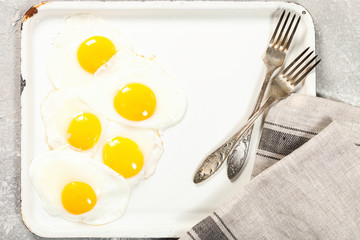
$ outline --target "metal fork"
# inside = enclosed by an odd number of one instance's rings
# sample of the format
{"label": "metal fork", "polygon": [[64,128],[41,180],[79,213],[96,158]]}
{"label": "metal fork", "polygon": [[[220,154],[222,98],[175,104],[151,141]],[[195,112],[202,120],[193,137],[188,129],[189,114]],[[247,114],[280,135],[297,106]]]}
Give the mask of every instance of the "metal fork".
{"label": "metal fork", "polygon": [[[307,48],[287,67],[274,77],[271,82],[270,89],[270,96],[262,106],[255,112],[251,116],[246,123],[231,139],[234,139],[235,142],[239,140],[253,125],[255,121],[264,111],[266,109],[276,102],[288,96],[294,89],[310,72],[320,61],[319,60],[312,64],[317,56],[313,57],[307,63],[306,60],[312,55],[313,51],[308,54],[301,60],[300,59],[305,55],[309,48]],[[228,146],[228,143],[225,143],[206,159],[208,161],[212,161],[211,156],[220,156],[224,153],[223,149],[227,149],[227,155],[235,146]],[[195,175],[194,180],[195,183],[199,183],[209,177],[209,175],[203,175],[201,171]]]}
{"label": "metal fork", "polygon": [[271,81],[270,90],[270,95],[264,104],[254,113],[252,115],[247,122],[235,135],[239,138],[243,136],[246,132],[253,124],[256,119],[268,108],[273,104],[289,96],[293,92],[295,88],[316,66],[321,60],[315,61],[318,55],[316,55],[307,61],[308,58],[312,55],[314,51],[309,52],[301,61],[300,59],[305,55],[309,48],[307,48],[287,67]]}
{"label": "metal fork", "polygon": [[[284,22],[283,21],[286,11],[284,10],[281,15],[270,41],[268,47],[265,52],[264,61],[267,71],[266,75],[257,100],[253,113],[258,110],[264,97],[266,90],[269,85],[270,79],[276,69],[277,69],[283,65],[285,58],[301,18],[301,16],[298,17],[295,26],[294,26],[289,38],[288,37],[290,31],[296,18],[296,14],[294,14],[289,25],[288,25],[284,37],[283,33],[288,22],[290,16],[290,12],[288,13]],[[231,139],[226,143],[233,145],[235,145],[232,151],[231,150],[224,160],[228,159],[227,160],[227,175],[230,180],[236,179],[239,175],[243,167],[246,160],[249,149],[253,126],[236,142],[232,142],[235,140]],[[282,23],[282,27],[277,37],[277,34]]]}
{"label": "metal fork", "polygon": [[[253,112],[259,109],[270,81],[270,79],[276,69],[283,65],[288,49],[291,43],[301,18],[300,16],[298,17],[290,35],[289,34],[295,20],[296,15],[293,16],[290,23],[287,28],[284,36],[283,33],[290,17],[290,11],[287,15],[285,21],[284,18],[286,11],[284,10],[281,15],[270,41],[263,59],[267,69],[265,78],[263,83]],[[238,139],[234,136],[204,160],[196,172],[194,179],[194,183],[198,183],[203,181],[208,178],[218,170],[226,159],[234,146],[237,147],[233,153],[237,153],[231,155],[232,160],[228,162],[228,174],[233,178],[241,169],[245,161],[247,154],[252,131],[252,127],[238,143]],[[245,148],[243,151],[243,156],[239,155],[240,151],[238,148],[244,146],[245,143]],[[281,30],[279,30],[281,26]]]}

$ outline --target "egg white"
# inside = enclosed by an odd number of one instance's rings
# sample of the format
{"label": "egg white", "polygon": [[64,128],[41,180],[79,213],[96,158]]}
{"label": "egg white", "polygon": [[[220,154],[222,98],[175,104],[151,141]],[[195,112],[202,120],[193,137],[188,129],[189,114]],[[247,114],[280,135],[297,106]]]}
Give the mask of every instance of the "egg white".
{"label": "egg white", "polygon": [[[93,82],[82,90],[79,96],[82,100],[94,109],[109,119],[121,123],[131,126],[141,128],[164,129],[174,125],[182,119],[185,113],[187,105],[187,98],[183,86],[169,75],[156,61],[134,54],[130,49],[123,49],[114,56],[95,73]],[[127,120],[117,113],[114,107],[114,99],[119,90],[128,83],[138,83],[143,84],[150,88],[154,93],[156,98],[156,107],[152,116],[146,120],[140,121],[135,121]]]}
{"label": "egg white", "polygon": [[128,138],[135,142],[139,147],[142,153],[144,158],[144,162],[142,170],[135,176],[126,179],[131,186],[133,186],[139,182],[148,178],[154,173],[158,162],[163,152],[163,146],[161,138],[158,132],[153,130],[147,129],[143,129],[135,128],[110,121],[108,124],[107,130],[104,134],[104,136],[99,144],[98,149],[93,158],[99,162],[103,163],[103,150],[107,141],[115,137],[121,137]]}
{"label": "egg white", "polygon": [[[93,225],[99,225],[108,223],[116,220],[125,212],[130,194],[130,188],[125,179],[105,165],[95,161],[85,154],[76,152],[69,150],[56,150],[43,153],[34,158],[30,166],[30,175],[32,183],[41,200],[43,208],[51,215],[55,216],[59,216],[67,220],[75,222],[80,222]],[[61,202],[61,195],[64,188],[67,184],[76,181],[83,182],[90,185],[93,189],[97,197],[97,201],[93,209],[88,212],[77,215],[72,214],[66,211]]]}
{"label": "egg white", "polygon": [[117,51],[126,48],[132,49],[130,42],[115,28],[103,20],[94,16],[88,15],[73,15],[65,19],[64,27],[54,41],[51,53],[48,60],[48,74],[49,78],[56,89],[59,89],[70,86],[84,86],[92,82],[93,75],[82,68],[77,59],[77,52],[81,43],[90,37],[95,36],[102,36],[108,38],[114,45]]}
{"label": "egg white", "polygon": [[86,153],[91,154],[95,153],[97,146],[103,136],[103,132],[106,131],[107,123],[108,121],[85,104],[79,100],[78,95],[79,88],[74,87],[58,90],[52,91],[44,101],[41,106],[41,115],[43,122],[45,130],[46,139],[48,144],[51,149],[58,149],[66,147],[70,147],[75,150],[80,151],[80,150],[72,147],[68,142],[68,134],[67,132],[71,122],[76,114],[83,112],[93,113],[99,120],[101,125],[101,134],[99,139],[97,143],[91,148],[87,150],[81,150]]}

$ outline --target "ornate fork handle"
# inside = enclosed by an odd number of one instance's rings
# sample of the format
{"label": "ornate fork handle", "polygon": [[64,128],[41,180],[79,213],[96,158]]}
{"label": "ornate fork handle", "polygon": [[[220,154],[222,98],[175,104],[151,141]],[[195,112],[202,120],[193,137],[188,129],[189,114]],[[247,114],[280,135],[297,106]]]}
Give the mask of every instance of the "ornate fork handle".
{"label": "ornate fork handle", "polygon": [[[230,164],[228,169],[228,173],[230,171],[237,175],[238,168],[241,168],[246,159],[248,146],[251,138],[252,128],[244,134],[247,134],[242,138],[240,142],[236,134],[210,155],[203,161],[201,165],[198,169],[195,175],[194,179],[194,183],[198,183],[205,180],[218,170],[224,162],[228,157],[231,152],[232,154],[230,159],[234,160]],[[272,75],[276,68],[274,67],[268,69],[258,97],[254,112],[258,109],[261,104],[263,98],[270,81]],[[245,144],[244,155],[241,157],[235,154],[241,153],[239,147],[242,143]]]}
{"label": "ornate fork handle", "polygon": [[233,148],[234,144],[238,141],[235,134],[233,137],[206,158],[198,169],[194,177],[193,183],[199,183],[208,178],[220,168],[228,155]]}
{"label": "ornate fork handle", "polygon": [[[249,149],[250,142],[253,128],[253,126],[249,128],[249,129],[237,142],[232,142],[230,143],[236,145],[235,146],[232,151],[228,152],[224,159],[224,160],[228,159],[227,163],[228,165],[227,172],[228,178],[232,180],[236,178],[239,174],[241,170],[244,165]],[[257,100],[257,101],[252,114],[256,112],[260,107],[265,94],[266,90],[269,86],[271,77],[274,72],[279,66],[271,66],[267,68],[266,75],[259,94]],[[229,143],[234,138],[232,138],[226,143]]]}
{"label": "ornate fork handle", "polygon": [[227,158],[227,164],[228,166],[227,171],[227,175],[230,180],[232,180],[236,179],[239,175],[245,163],[249,151],[250,143],[253,127],[253,125],[243,136],[236,144],[232,152],[230,152]]}
{"label": "ornate fork handle", "polygon": [[237,141],[252,127],[255,121],[263,112],[267,108],[279,98],[274,98],[270,97],[264,104],[261,108],[256,111],[248,120],[244,126],[229,140],[221,146],[210,155],[203,161],[201,165],[198,169],[193,179],[194,183],[199,183],[205,180],[211,176],[215,172],[219,169],[230,152],[233,151]]}

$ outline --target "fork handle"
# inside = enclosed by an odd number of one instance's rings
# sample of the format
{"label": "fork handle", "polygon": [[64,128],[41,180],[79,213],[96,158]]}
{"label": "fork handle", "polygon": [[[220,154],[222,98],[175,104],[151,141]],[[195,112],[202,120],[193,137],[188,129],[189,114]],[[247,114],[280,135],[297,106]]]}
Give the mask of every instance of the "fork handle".
{"label": "fork handle", "polygon": [[193,181],[195,183],[199,183],[205,180],[214,174],[221,166],[228,155],[234,148],[235,145],[230,143],[236,143],[247,131],[254,123],[257,118],[273,103],[279,98],[269,97],[262,107],[255,112],[251,116],[246,123],[236,134],[231,137],[231,139],[221,146],[206,158],[204,160],[200,166],[195,174]]}
{"label": "fork handle", "polygon": [[[237,178],[243,167],[247,157],[249,150],[253,126],[252,126],[244,134],[237,142],[235,139],[231,139],[235,145],[233,149],[225,158],[225,161],[227,158],[227,175],[230,180],[233,180]],[[256,104],[254,108],[253,113],[257,111],[261,105],[267,88],[270,82],[271,77],[274,72],[279,66],[272,66],[267,68],[266,76],[265,77],[259,94],[257,100]]]}
{"label": "fork handle", "polygon": [[247,131],[249,129],[252,127],[256,119],[268,108],[276,101],[280,99],[279,98],[271,97],[269,97],[266,101],[258,110],[254,112],[245,124],[235,135],[237,140],[239,140]]}
{"label": "fork handle", "polygon": [[264,98],[264,97],[266,90],[267,89],[271,79],[271,75],[272,76],[274,72],[278,67],[269,67],[266,72],[266,76],[265,77],[259,94],[257,100],[256,104],[254,108],[253,113],[259,109]]}

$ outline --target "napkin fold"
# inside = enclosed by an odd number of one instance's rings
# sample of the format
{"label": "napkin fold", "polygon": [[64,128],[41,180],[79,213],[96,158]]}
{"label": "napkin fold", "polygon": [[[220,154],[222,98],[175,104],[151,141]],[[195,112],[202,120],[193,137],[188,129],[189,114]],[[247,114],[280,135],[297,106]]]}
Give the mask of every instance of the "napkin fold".
{"label": "napkin fold", "polygon": [[253,171],[253,178],[245,188],[209,216],[197,224],[184,235],[180,240],[191,239],[213,240],[232,239],[357,239],[360,233],[360,108],[319,98],[295,94],[275,105],[269,112],[265,120]]}
{"label": "napkin fold", "polygon": [[290,97],[280,102],[271,109],[265,119],[254,166],[252,173],[252,177],[254,177],[292,152],[327,127],[331,122],[336,121],[347,127],[354,136],[359,136],[360,132],[360,108],[354,107],[346,104],[309,96],[297,94],[292,94]]}

